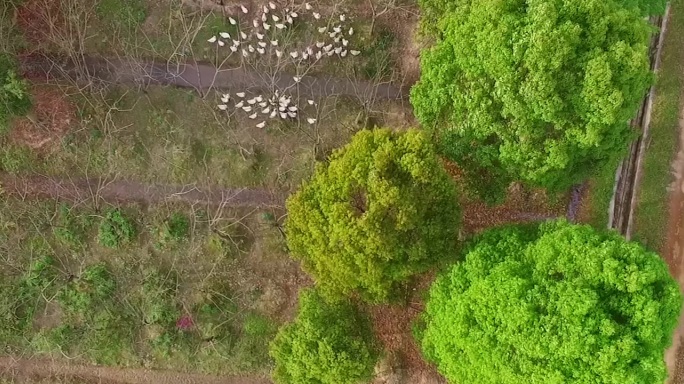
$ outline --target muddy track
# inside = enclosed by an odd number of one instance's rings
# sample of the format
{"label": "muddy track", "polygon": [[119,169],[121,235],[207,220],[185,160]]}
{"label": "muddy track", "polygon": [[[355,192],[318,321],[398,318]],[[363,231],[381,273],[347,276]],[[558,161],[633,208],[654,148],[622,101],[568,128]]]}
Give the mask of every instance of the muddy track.
{"label": "muddy track", "polygon": [[72,381],[107,384],[271,384],[269,379],[257,377],[226,376],[222,377],[216,376],[137,368],[121,368],[72,364],[61,361],[45,359],[35,359],[4,357],[0,357],[0,379],[5,378],[11,379],[18,383],[33,382],[41,380],[52,379],[67,383]]}
{"label": "muddy track", "polygon": [[150,185],[128,180],[84,179],[63,179],[40,176],[32,176],[18,177],[0,173],[0,181],[4,194],[24,199],[39,198],[75,202],[89,201],[115,203],[136,202],[146,204],[150,204],[168,201],[176,201],[192,204],[222,205],[226,207],[267,207],[282,206],[285,198],[277,193],[261,189],[242,188],[238,189],[204,188],[192,186]]}
{"label": "muddy track", "polygon": [[381,99],[390,100],[399,100],[407,97],[407,92],[403,92],[401,88],[388,83],[376,83],[364,81],[353,81],[347,78],[339,78],[308,75],[296,83],[291,74],[281,73],[270,75],[243,68],[217,68],[209,63],[193,61],[174,65],[158,61],[142,61],[129,58],[105,58],[89,56],[79,57],[77,62],[71,58],[42,54],[35,54],[19,57],[21,71],[28,77],[33,78],[61,79],[66,78],[79,83],[89,83],[95,80],[111,83],[141,85],[168,85],[195,89],[203,93],[211,89],[222,90],[279,89],[313,97],[338,96],[348,96],[357,97],[363,100]]}
{"label": "muddy track", "polygon": [[[684,105],[680,105],[678,153],[671,165],[671,169],[674,179],[669,188],[670,192],[668,213],[669,213],[667,234],[665,246],[661,251],[672,275],[678,282],[681,288],[684,288]],[[665,358],[670,376],[668,384],[684,384],[684,311],[679,319],[679,325],[674,334],[671,348],[666,353]]]}
{"label": "muddy track", "polygon": [[[637,115],[630,123],[633,129],[640,134],[630,146],[628,154],[621,162],[617,169],[613,196],[610,203],[608,227],[615,229],[630,240],[633,219],[633,215],[637,197],[641,170],[641,163],[648,138],[648,131],[655,92],[655,87],[651,86],[638,111]],[[668,4],[664,17],[651,17],[650,22],[660,31],[651,38],[650,53],[651,71],[657,71],[660,64],[660,57],[670,9]]]}

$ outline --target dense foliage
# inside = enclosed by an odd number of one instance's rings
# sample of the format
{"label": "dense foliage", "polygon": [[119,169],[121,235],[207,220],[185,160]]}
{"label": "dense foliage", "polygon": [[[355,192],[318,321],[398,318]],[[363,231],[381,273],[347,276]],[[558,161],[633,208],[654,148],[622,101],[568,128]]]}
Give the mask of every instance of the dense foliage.
{"label": "dense foliage", "polygon": [[120,209],[114,209],[107,212],[100,224],[98,234],[98,242],[105,247],[113,248],[117,248],[132,241],[137,234],[134,222],[123,214]]}
{"label": "dense foliage", "polygon": [[271,345],[271,354],[275,361],[273,376],[274,382],[282,384],[352,384],[370,380],[377,357],[368,321],[359,314],[354,307],[345,302],[328,303],[315,291],[311,290],[300,294],[299,313],[294,321],[281,329]]}
{"label": "dense foliage", "polygon": [[438,40],[434,47],[424,52],[421,59],[422,78],[411,91],[411,100],[418,118],[440,144],[440,151],[458,164],[476,183],[486,179],[490,186],[476,185],[475,191],[493,200],[492,190],[501,192],[512,179],[558,191],[580,181],[625,152],[630,135],[628,120],[633,117],[652,77],[649,68],[648,45],[651,28],[642,14],[662,9],[663,1],[635,2],[582,0],[471,0],[452,2],[422,0],[428,17],[437,18]]}
{"label": "dense foliage", "polygon": [[506,384],[551,383],[654,383],[662,383],[666,375],[663,354],[671,339],[681,305],[681,295],[664,262],[654,253],[613,233],[598,232],[587,226],[578,226],[562,221],[545,223],[538,227],[510,227],[488,231],[479,237],[467,254],[465,261],[438,278],[431,289],[424,317],[426,327],[419,335],[425,356],[436,363],[440,371],[453,383]]}
{"label": "dense foliage", "polygon": [[25,115],[29,110],[31,105],[26,82],[18,77],[16,63],[11,56],[4,54],[0,54],[0,132],[6,131],[8,121],[11,117]]}
{"label": "dense foliage", "polygon": [[323,293],[329,296],[340,296],[356,291],[369,300],[381,301],[389,298],[398,284],[414,274],[425,270],[436,261],[450,254],[455,244],[460,214],[454,185],[444,170],[428,140],[418,131],[413,130],[403,133],[394,133],[387,130],[360,131],[348,145],[332,154],[329,164],[319,164],[312,179],[304,184],[288,201],[287,242],[293,256],[303,261],[303,267],[314,276]]}

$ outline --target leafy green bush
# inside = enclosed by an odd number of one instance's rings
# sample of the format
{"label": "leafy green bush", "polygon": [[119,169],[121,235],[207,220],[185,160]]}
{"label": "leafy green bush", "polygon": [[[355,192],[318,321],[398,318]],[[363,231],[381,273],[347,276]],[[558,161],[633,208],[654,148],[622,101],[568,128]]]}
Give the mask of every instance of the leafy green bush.
{"label": "leafy green bush", "polygon": [[[625,153],[633,134],[627,122],[633,118],[651,80],[648,46],[652,28],[642,16],[644,8],[657,9],[665,2],[660,0],[628,5],[623,1],[503,0],[468,0],[456,2],[421,0],[423,7],[431,8],[430,14],[438,18],[439,39],[434,47],[423,52],[421,60],[421,79],[411,90],[411,101],[418,119],[439,144],[439,151],[458,164],[470,180],[481,183],[483,179],[500,193],[510,181],[517,180],[555,192],[562,191],[584,180]],[[487,186],[479,185],[472,188],[492,200],[497,198]]]}
{"label": "leafy green bush", "polygon": [[0,54],[0,133],[4,133],[8,128],[7,124],[9,119],[14,116],[20,116],[25,114],[31,109],[31,102],[28,91],[26,82],[18,77],[16,61],[10,55],[6,54]]}
{"label": "leafy green bush", "polygon": [[44,295],[51,296],[56,278],[56,271],[53,265],[55,261],[49,256],[41,256],[29,264],[27,269],[22,275],[15,279],[5,277],[0,280],[0,338],[5,342],[22,337],[25,331],[30,330],[35,314],[45,303]]}
{"label": "leafy green bush", "polygon": [[49,350],[61,350],[67,353],[80,354],[91,359],[95,364],[118,365],[134,356],[133,345],[133,340],[136,330],[132,318],[115,296],[117,283],[104,264],[94,264],[85,268],[82,273],[62,288],[57,297],[61,308],[65,315],[60,326],[47,331],[35,342]]}
{"label": "leafy green bush", "polygon": [[131,242],[137,234],[134,222],[123,215],[119,209],[115,209],[107,212],[99,227],[98,240],[101,245],[111,248],[118,248],[124,244]]}
{"label": "leafy green bush", "polygon": [[439,277],[432,286],[423,319],[427,328],[418,332],[425,356],[436,364],[443,375],[452,383],[508,384],[547,383],[662,383],[667,375],[662,355],[671,342],[671,335],[678,319],[682,299],[677,283],[672,279],[664,262],[655,254],[613,232],[599,232],[588,226],[579,226],[560,221],[545,223],[538,227],[509,227],[488,231],[477,238],[464,261]]}
{"label": "leafy green bush", "polygon": [[116,287],[116,283],[104,264],[95,264],[85,268],[82,273],[63,288],[60,292],[59,297],[59,301],[62,308],[66,313],[81,315],[86,314],[91,310],[98,305],[110,301],[114,292]]}
{"label": "leafy green bush", "polygon": [[312,179],[304,184],[287,200],[288,218],[286,223],[287,243],[294,257],[303,260],[303,268],[313,275],[323,294],[334,298],[357,291],[365,298],[374,301],[388,300],[395,291],[398,285],[417,273],[425,271],[436,262],[450,256],[456,241],[460,214],[455,186],[443,168],[429,142],[419,131],[411,130],[404,133],[394,133],[384,129],[357,133],[350,144],[332,154],[329,165],[319,164]]}
{"label": "leafy green bush", "polygon": [[171,243],[179,243],[188,238],[190,230],[190,222],[187,216],[178,212],[174,212],[169,218],[162,223],[157,230],[158,234],[157,235],[158,238],[156,246],[161,249],[168,247]]}
{"label": "leafy green bush", "polygon": [[181,311],[176,298],[178,281],[177,276],[173,273],[168,273],[162,274],[156,269],[150,269],[144,272],[140,295],[141,299],[140,308],[144,324],[153,332],[148,332],[149,335],[148,340],[153,350],[161,356],[169,356],[176,346],[177,338],[182,335],[177,330],[176,323],[181,316]]}
{"label": "leafy green bush", "polygon": [[88,241],[88,233],[92,224],[92,220],[87,216],[75,214],[70,207],[65,204],[59,204],[57,214],[55,225],[53,227],[53,234],[57,240],[66,245],[81,247]]}
{"label": "leafy green bush", "polygon": [[317,292],[309,290],[300,295],[299,311],[294,321],[281,328],[271,345],[271,354],[275,361],[273,376],[274,382],[282,384],[353,384],[370,380],[378,355],[375,349],[369,322],[360,315],[352,305],[343,302],[329,303],[322,299]]}
{"label": "leafy green bush", "polygon": [[169,273],[162,275],[157,269],[151,269],[144,273],[141,296],[141,307],[144,324],[159,324],[166,328],[173,327],[180,316],[180,311],[176,305],[177,279],[174,273]]}
{"label": "leafy green bush", "polygon": [[[3,171],[14,174],[31,170],[35,165],[36,157],[29,147],[23,146],[8,145],[0,149],[0,167]],[[0,133],[2,133],[2,129],[0,126]],[[2,124],[1,120],[0,124]]]}
{"label": "leafy green bush", "polygon": [[272,339],[277,329],[271,320],[264,316],[256,313],[249,313],[244,319],[242,325],[242,332],[236,342],[232,352],[234,356],[234,363],[239,370],[244,371],[253,371],[257,369],[268,365],[270,361],[268,350],[269,343]]}
{"label": "leafy green bush", "polygon": [[204,300],[195,308],[195,324],[203,341],[212,341],[232,345],[234,337],[233,336],[238,332],[232,328],[232,323],[230,320],[234,318],[238,312],[238,307],[236,301],[228,288],[223,287],[206,293]]}

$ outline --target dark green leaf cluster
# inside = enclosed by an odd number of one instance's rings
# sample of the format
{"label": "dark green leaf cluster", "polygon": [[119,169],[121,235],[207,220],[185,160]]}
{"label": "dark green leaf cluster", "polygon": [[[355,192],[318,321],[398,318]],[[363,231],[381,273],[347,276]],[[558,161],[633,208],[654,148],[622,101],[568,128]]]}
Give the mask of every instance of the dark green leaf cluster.
{"label": "dark green leaf cluster", "polygon": [[8,121],[11,117],[24,115],[31,109],[31,101],[28,93],[26,81],[18,77],[17,66],[15,61],[9,54],[0,54],[0,132],[4,132],[7,128]]}
{"label": "dark green leaf cluster", "polygon": [[[442,153],[456,162],[473,179],[480,181],[483,174],[501,191],[501,185],[516,180],[555,191],[564,190],[589,176],[599,168],[624,153],[631,136],[628,120],[633,118],[652,78],[649,68],[648,45],[652,30],[642,14],[662,8],[662,0],[625,2],[614,0],[470,0],[455,2],[421,0],[422,4],[437,20],[438,40],[434,48],[424,51],[421,60],[421,79],[411,91],[411,101],[418,119],[434,136]],[[481,193],[489,190],[480,186]]]}
{"label": "dark green leaf cluster", "polygon": [[182,213],[178,212],[173,212],[157,229],[157,240],[156,247],[160,249],[167,248],[168,246],[180,243],[188,238],[190,231],[190,222],[188,217]]}
{"label": "dark green leaf cluster", "polygon": [[312,179],[304,184],[288,201],[287,243],[294,257],[302,260],[304,269],[311,273],[324,294],[337,298],[356,291],[368,300],[381,301],[390,298],[397,285],[416,273],[422,272],[451,253],[455,245],[460,215],[455,187],[437,157],[431,144],[420,132],[415,130],[399,133],[380,129],[356,133],[350,144],[335,152],[327,165],[319,165]]}
{"label": "dark green leaf cluster", "polygon": [[664,262],[654,253],[633,242],[628,242],[614,232],[598,232],[588,226],[578,226],[562,221],[545,223],[538,227],[510,227],[488,231],[479,237],[467,254],[465,260],[438,278],[431,289],[423,321],[427,325],[420,336],[425,357],[436,363],[442,373],[453,383],[506,384],[600,383],[621,384],[662,383],[666,376],[663,355],[679,315],[682,297]]}
{"label": "dark green leaf cluster", "polygon": [[118,248],[124,244],[131,242],[137,234],[134,222],[125,216],[123,214],[120,209],[114,209],[109,211],[101,222],[99,227],[98,240],[101,245],[111,248]]}
{"label": "dark green leaf cluster", "polygon": [[328,303],[316,291],[310,290],[300,294],[299,313],[293,322],[281,328],[271,345],[271,354],[275,362],[273,378],[276,383],[283,384],[355,384],[371,378],[377,355],[368,321],[360,315],[353,306],[345,302]]}

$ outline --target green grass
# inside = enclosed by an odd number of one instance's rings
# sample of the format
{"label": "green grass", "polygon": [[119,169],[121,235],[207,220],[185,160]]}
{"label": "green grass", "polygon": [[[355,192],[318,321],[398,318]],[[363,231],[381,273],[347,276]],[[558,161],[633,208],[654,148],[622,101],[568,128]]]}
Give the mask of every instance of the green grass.
{"label": "green grass", "polygon": [[[85,203],[75,207],[53,202],[27,202],[9,198],[0,201],[0,240],[7,255],[0,264],[0,340],[6,353],[35,354],[44,357],[70,357],[78,361],[109,365],[136,366],[205,372],[214,374],[267,373],[270,362],[267,345],[277,327],[274,317],[256,304],[265,300],[259,288],[277,276],[264,276],[252,282],[240,280],[255,270],[250,261],[252,250],[257,248],[284,259],[279,247],[266,242],[258,247],[253,246],[255,241],[279,236],[276,228],[261,225],[260,213],[251,216],[242,211],[227,211],[220,213],[197,206],[191,208],[172,204],[144,208],[137,206],[122,207],[108,212],[140,212],[140,246],[113,249],[101,246],[97,238],[98,225],[108,217]],[[177,244],[160,251],[155,245],[155,232],[160,223],[167,223]],[[269,265],[268,257],[261,260],[261,268]],[[278,274],[288,270],[278,268]]]}
{"label": "green grass", "polygon": [[137,27],[145,21],[147,14],[146,4],[144,0],[98,0],[96,8],[96,12],[99,18],[105,25],[109,25],[118,28],[131,29]]}
{"label": "green grass", "polygon": [[391,31],[381,29],[375,32],[376,36],[368,44],[362,51],[363,63],[361,67],[361,71],[364,77],[368,79],[387,80],[392,74],[394,68],[394,64],[391,52],[395,44],[395,37]]}
{"label": "green grass", "polygon": [[671,1],[671,18],[668,25],[662,50],[661,66],[656,83],[656,96],[654,102],[648,144],[643,160],[643,171],[634,221],[633,238],[655,250],[660,250],[664,244],[668,219],[668,205],[669,195],[666,189],[672,181],[670,166],[677,151],[679,114],[684,81],[684,52],[679,45],[684,38],[684,0]]}
{"label": "green grass", "polygon": [[585,220],[590,224],[596,228],[605,229],[608,223],[610,201],[612,197],[615,179],[615,174],[617,166],[617,161],[613,164],[608,164],[595,176],[588,181],[588,189],[587,198],[588,202],[586,210],[586,216]]}
{"label": "green grass", "polygon": [[[311,174],[318,145],[333,148],[343,145],[359,126],[353,121],[359,112],[359,101],[336,97],[318,101],[321,109],[319,117],[320,126],[309,126],[306,121],[273,123],[261,130],[241,111],[230,117],[216,109],[218,97],[213,91],[203,99],[191,90],[168,87],[151,87],[146,93],[116,89],[110,91],[105,101],[89,96],[78,95],[71,98],[79,108],[68,133],[49,150],[34,151],[12,139],[10,135],[0,136],[0,171],[21,175],[35,173],[51,176],[72,178],[102,176],[108,179],[127,179],[141,182],[180,185],[217,186],[228,188],[253,187],[270,187],[282,190],[290,190]],[[303,99],[299,104],[310,108]]]}

